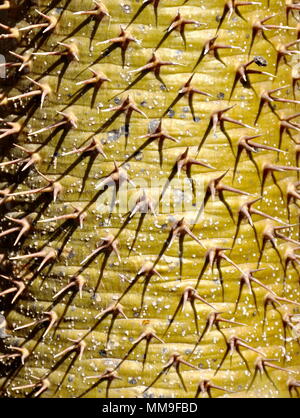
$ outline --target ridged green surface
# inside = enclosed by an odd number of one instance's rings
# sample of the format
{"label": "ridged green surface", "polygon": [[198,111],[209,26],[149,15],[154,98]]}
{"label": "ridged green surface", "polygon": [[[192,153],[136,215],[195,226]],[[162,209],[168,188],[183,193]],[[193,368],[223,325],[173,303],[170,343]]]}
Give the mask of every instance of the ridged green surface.
{"label": "ridged green surface", "polygon": [[[26,121],[28,99],[0,109],[9,121],[26,122],[21,133],[13,138],[0,139],[3,162],[25,155],[13,146],[15,142],[32,150],[40,147],[41,163],[37,170],[49,177],[58,179],[64,190],[57,200],[46,205],[42,195],[18,196],[10,206],[0,206],[2,230],[12,226],[3,216],[23,217],[34,210],[40,220],[72,212],[71,203],[81,209],[88,207],[82,230],[76,225],[59,258],[37,273],[38,264],[8,260],[13,256],[29,254],[47,246],[58,249],[62,246],[66,229],[58,228],[65,222],[36,223],[33,230],[17,246],[13,246],[16,235],[1,238],[1,253],[5,254],[1,267],[3,273],[22,278],[34,273],[21,297],[12,305],[10,295],[1,298],[0,310],[6,319],[10,337],[1,340],[1,352],[10,354],[9,346],[23,345],[32,353],[12,377],[8,374],[21,363],[2,360],[8,367],[0,367],[3,396],[26,396],[31,390],[13,390],[34,381],[33,376],[48,376],[51,385],[42,397],[79,397],[98,380],[85,378],[101,374],[117,365],[148,325],[165,342],[151,341],[144,369],[142,364],[145,342],[140,344],[118,370],[119,380],[112,381],[109,397],[139,397],[143,396],[194,397],[200,380],[211,379],[213,383],[234,392],[229,394],[212,389],[213,396],[288,397],[288,372],[268,369],[279,391],[264,376],[247,392],[251,377],[240,357],[234,352],[231,365],[228,357],[220,371],[214,376],[226,348],[223,336],[214,328],[204,338],[191,356],[197,337],[193,313],[189,302],[183,312],[179,312],[167,334],[163,335],[186,287],[196,285],[206,251],[212,247],[231,247],[236,228],[226,208],[218,199],[208,201],[202,218],[193,231],[206,249],[186,235],[183,247],[183,274],[180,280],[178,238],[155,265],[162,277],[153,276],[147,288],[143,311],[138,315],[143,286],[141,278],[121,301],[127,320],[119,316],[113,325],[107,350],[105,346],[111,317],[106,318],[84,340],[87,345],[81,360],[77,358],[69,370],[74,353],[61,363],[54,356],[72,344],[68,339],[80,339],[96,322],[95,316],[118,300],[145,262],[156,260],[169,234],[172,223],[184,217],[189,221],[196,216],[192,213],[161,213],[155,218],[149,213],[145,217],[133,250],[129,252],[141,216],[137,213],[118,236],[121,262],[112,253],[98,282],[104,255],[100,255],[81,272],[85,280],[82,294],[68,292],[57,302],[53,298],[81,268],[80,264],[107,234],[119,234],[127,214],[100,214],[95,203],[88,205],[97,193],[95,186],[114,169],[114,159],[119,166],[145,142],[141,137],[159,120],[189,77],[206,41],[214,36],[224,5],[224,0],[194,1],[161,0],[158,10],[158,24],[156,28],[152,5],[148,6],[127,29],[140,43],[131,43],[126,53],[126,63],[123,69],[119,48],[92,67],[112,80],[102,85],[91,109],[92,89],[70,105],[72,97],[81,87],[75,84],[91,77],[88,69],[106,47],[97,43],[118,36],[121,24],[125,28],[142,1],[104,1],[112,19],[103,18],[89,50],[92,22],[70,36],[85,18],[72,13],[92,8],[92,1],[73,1],[34,2],[21,20],[19,12],[0,12],[16,22],[19,28],[40,20],[34,8],[60,18],[57,27],[35,52],[58,51],[57,42],[75,43],[79,52],[79,62],[71,62],[61,78],[58,92],[59,66],[46,76],[47,69],[60,57],[34,55],[29,77],[48,83],[52,91],[41,109],[37,108],[32,116]],[[189,157],[196,158],[198,146],[206,130],[212,112],[234,105],[228,116],[253,127],[262,91],[288,86],[273,96],[292,99],[291,74],[297,64],[297,55],[287,57],[290,67],[281,60],[276,77],[250,74],[251,83],[257,94],[238,83],[229,104],[229,97],[237,66],[247,62],[252,23],[269,15],[277,14],[268,24],[286,25],[285,1],[271,0],[269,10],[265,0],[261,4],[239,8],[246,21],[233,14],[231,20],[226,17],[219,31],[217,43],[242,48],[219,50],[226,67],[209,54],[197,67],[192,85],[214,97],[194,95],[194,109],[199,121],[193,120],[185,97],[174,108],[175,115],[163,117],[163,128],[179,142],[165,140],[163,146],[163,163],[161,167],[156,143],[152,143],[126,165],[128,176],[136,183],[141,179],[167,179],[177,158],[190,146]],[[241,322],[244,326],[220,323],[226,337],[236,336],[245,339],[247,343],[292,372],[291,378],[299,379],[299,346],[296,327],[284,351],[283,328],[279,313],[269,307],[264,333],[262,327],[266,289],[253,284],[259,310],[257,314],[251,295],[245,285],[236,315],[234,313],[241,273],[225,260],[221,262],[224,281],[225,298],[223,303],[217,269],[206,271],[196,290],[226,318]],[[255,167],[243,152],[233,183],[232,178],[235,159],[227,140],[218,127],[215,135],[210,132],[197,158],[216,168],[192,167],[192,177],[205,189],[209,181],[229,170],[223,183],[254,195],[250,197],[224,192],[236,222],[239,206],[261,195],[261,186]],[[137,75],[129,72],[146,64],[179,8],[183,17],[199,21],[203,26],[187,25],[185,31],[187,43],[186,51],[179,33],[174,31],[158,50],[156,55],[162,60],[175,62],[180,65],[162,67],[161,76],[169,90],[162,89],[152,72],[127,92],[148,118],[133,112],[130,124],[130,133],[126,147],[123,113],[101,133],[100,127],[112,115],[101,111],[116,105],[112,97],[126,98],[122,92]],[[290,265],[287,271],[285,294],[283,288],[284,273],[277,254],[268,242],[260,264],[264,270],[255,274],[256,278],[278,295],[299,303],[299,275]],[[286,200],[288,184],[297,182],[297,172],[287,171],[274,174],[284,194],[284,201],[270,176],[266,181],[263,198],[255,208],[289,223]],[[240,136],[262,134],[255,141],[273,147],[279,146],[279,119],[265,106],[254,130],[225,122],[235,153]],[[244,271],[257,268],[259,253],[252,227],[243,221],[233,251],[225,253]],[[265,163],[295,167],[295,143],[284,133],[281,153],[260,150],[254,157],[261,173]],[[43,339],[41,329],[32,335],[29,328],[12,332],[14,328],[31,322],[48,310],[54,310],[59,318],[59,325]],[[61,141],[61,131],[49,140],[50,130],[32,137],[27,135],[62,119],[57,111],[74,112],[79,127],[71,129]],[[89,165],[89,157],[72,166],[79,155],[61,155],[80,146],[96,133],[107,158],[100,155]],[[191,362],[199,371],[180,365],[187,392],[183,389],[174,368],[144,393],[174,352],[179,352],[184,360]],[[276,50],[259,35],[255,40],[251,55],[265,57],[268,65],[264,69],[253,64],[251,68],[275,74]],[[33,87],[23,75],[12,70],[11,82],[2,84],[3,92],[11,98]],[[47,185],[35,169],[26,170],[14,191],[24,191]],[[276,46],[297,40],[297,30],[266,30],[269,40]],[[0,177],[3,190],[18,179],[4,173],[21,173],[21,165],[2,168]],[[280,118],[297,113],[297,104],[275,102]],[[38,28],[11,45],[20,53],[25,53]],[[198,300],[196,305],[201,333],[211,308]],[[260,242],[267,222],[262,216],[252,215]],[[286,250],[298,246],[276,238],[276,246],[283,259]],[[253,374],[257,353],[241,348]],[[84,395],[104,397],[106,385],[105,381]],[[279,310],[283,313],[300,314],[297,306],[283,303]],[[291,224],[299,223],[298,206],[290,204]],[[297,241],[299,225],[290,228],[290,237]],[[289,26],[296,27],[297,21],[290,15]],[[0,284],[3,290],[11,286],[4,279]],[[66,372],[67,376],[62,385],[58,387]],[[297,142],[297,131],[291,132]]]}

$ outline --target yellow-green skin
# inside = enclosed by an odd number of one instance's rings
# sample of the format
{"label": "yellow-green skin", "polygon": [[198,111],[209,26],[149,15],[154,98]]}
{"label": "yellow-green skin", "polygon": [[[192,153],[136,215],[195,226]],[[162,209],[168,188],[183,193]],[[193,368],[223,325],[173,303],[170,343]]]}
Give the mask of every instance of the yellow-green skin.
{"label": "yellow-green skin", "polygon": [[[254,284],[259,310],[257,315],[251,295],[245,287],[237,312],[233,314],[239,289],[240,273],[226,262],[222,263],[226,297],[223,304],[217,271],[207,270],[198,288],[199,294],[218,309],[226,317],[247,324],[243,326],[221,324],[227,337],[234,335],[246,339],[248,344],[296,374],[268,369],[279,391],[265,378],[256,380],[251,390],[247,392],[251,377],[239,356],[234,352],[231,365],[229,356],[215,378],[214,373],[223,356],[226,347],[223,337],[215,328],[205,336],[193,355],[188,357],[198,338],[190,304],[178,314],[167,334],[163,334],[185,288],[195,285],[204,261],[205,249],[187,236],[184,241],[183,278],[179,278],[178,238],[167,251],[156,267],[164,279],[153,276],[147,289],[142,316],[137,316],[143,284],[141,278],[121,302],[128,319],[116,318],[106,355],[100,352],[104,350],[111,317],[106,318],[85,340],[87,346],[81,361],[77,359],[60,389],[56,390],[74,354],[49,375],[51,386],[41,397],[78,397],[96,381],[85,376],[101,375],[106,369],[115,367],[148,325],[164,340],[165,344],[152,340],[144,370],[142,364],[145,342],[140,344],[118,370],[121,380],[114,380],[109,391],[109,397],[194,397],[200,380],[206,379],[235,393],[212,390],[213,397],[288,397],[287,381],[289,377],[300,378],[299,345],[295,336],[287,345],[287,357],[284,364],[284,346],[282,322],[277,312],[269,307],[265,332],[262,331],[264,289]],[[83,192],[79,192],[89,159],[85,159],[60,180],[65,190],[56,202],[50,204],[43,217],[50,218],[72,211],[71,203],[83,209],[96,193],[95,186],[101,177],[108,175],[114,169],[113,160],[119,165],[145,141],[139,137],[148,133],[149,121],[159,119],[191,74],[205,41],[215,35],[217,26],[216,17],[222,14],[225,0],[190,0],[183,7],[182,0],[161,0],[158,10],[158,24],[156,28],[152,6],[148,6],[128,29],[142,44],[131,44],[126,53],[126,66],[122,68],[120,48],[93,67],[103,72],[111,81],[101,87],[94,108],[90,108],[92,89],[69,108],[78,117],[78,128],[70,130],[59,150],[59,154],[73,150],[91,136],[111,114],[100,111],[116,104],[110,98],[122,92],[136,76],[128,71],[144,66],[178,9],[184,17],[197,20],[206,26],[186,25],[187,47],[185,51],[179,32],[173,32],[156,53],[162,60],[173,61],[181,65],[163,67],[161,75],[169,90],[162,90],[152,72],[128,92],[149,119],[134,113],[131,120],[129,141],[126,150],[124,134],[112,142],[107,131],[98,134],[107,157],[98,156],[93,164]],[[82,274],[86,280],[81,300],[77,293],[68,308],[69,293],[53,308],[62,320],[56,333],[51,332],[36,345],[42,330],[24,344],[29,351],[34,350],[16,376],[5,384],[5,395],[23,397],[31,391],[12,389],[35,381],[32,376],[44,377],[59,360],[53,356],[72,344],[67,338],[77,339],[96,323],[95,316],[116,301],[129,284],[122,278],[132,279],[147,259],[154,262],[168,235],[171,225],[169,214],[180,220],[186,213],[146,215],[133,252],[128,256],[140,215],[135,216],[119,236],[121,263],[113,253],[109,258],[97,294],[93,295],[103,257],[99,255]],[[194,98],[195,113],[201,120],[193,123],[191,113],[182,111],[188,102],[184,98],[174,107],[175,117],[163,119],[163,128],[180,142],[165,141],[163,149],[163,166],[159,168],[159,156],[155,142],[145,148],[141,160],[131,159],[128,171],[130,179],[167,177],[179,155],[189,146],[191,156],[195,156],[212,112],[227,105],[237,66],[248,61],[252,21],[273,14],[278,14],[269,23],[286,25],[285,1],[271,0],[269,10],[265,1],[261,4],[240,8],[246,22],[234,14],[230,20],[226,18],[219,32],[218,43],[242,47],[242,51],[233,49],[220,50],[226,67],[208,54],[196,69],[192,85],[212,95],[213,99],[198,95]],[[102,226],[109,215],[98,213],[95,202],[90,208],[82,230],[78,227],[66,245],[64,255],[55,262],[49,274],[47,266],[34,280],[12,309],[6,308],[3,312],[10,330],[32,321],[49,308],[53,297],[79,269],[80,262],[95,249],[100,239],[110,233],[116,236],[127,215],[112,214],[110,225]],[[18,143],[34,149],[48,137],[49,132],[31,137],[26,135],[61,119],[56,113],[67,106],[73,93],[79,89],[76,83],[91,76],[87,69],[106,47],[96,43],[119,36],[120,25],[126,26],[142,1],[104,0],[112,19],[103,18],[89,52],[89,39],[93,24],[89,23],[65,43],[74,41],[78,47],[80,61],[70,63],[56,94],[57,70],[41,79],[51,86],[52,92],[41,109],[34,114],[18,138]],[[213,170],[193,166],[193,178],[203,181],[205,187],[210,180],[230,169],[223,182],[260,197],[260,182],[254,167],[245,154],[241,158],[235,180],[232,185],[232,172],[235,160],[227,140],[218,127],[216,135],[209,135],[198,157],[217,168]],[[291,68],[281,62],[276,78],[260,75],[249,75],[256,94],[238,84],[230,104],[237,104],[228,115],[253,127],[261,91],[288,85],[277,97],[292,98]],[[202,219],[193,231],[207,249],[214,246],[231,247],[236,226],[232,221],[225,206],[217,199],[208,202]],[[93,8],[90,0],[72,0],[65,10],[62,2],[47,14],[62,14],[58,26],[38,52],[50,51],[85,19],[72,13]],[[266,105],[254,130],[226,124],[235,152],[240,136],[263,134],[257,141],[277,148],[279,135],[279,121]],[[259,253],[252,229],[248,223],[243,222],[238,239],[230,257],[241,269],[256,268]],[[266,269],[254,275],[279,296],[283,296],[283,271],[275,252],[268,243],[260,267]],[[50,164],[60,133],[39,151],[43,160],[38,170],[54,178],[65,172],[78,156],[64,157],[60,155]],[[256,204],[256,208],[287,222],[286,201],[282,201],[278,189],[268,177],[264,192],[264,199]],[[38,224],[19,250],[11,248],[9,256],[27,254],[43,247],[52,233],[62,221]],[[283,165],[295,165],[295,144],[284,134],[281,154],[271,151],[263,151],[254,156],[259,168],[266,162]],[[183,390],[174,367],[143,395],[144,390],[155,378],[175,351],[200,369],[194,370],[181,365],[182,374],[188,391]],[[275,74],[276,51],[259,35],[254,43],[251,56],[263,56],[269,64],[261,70]],[[33,58],[30,78],[37,79],[58,57],[37,56]],[[289,266],[285,297],[299,302],[299,277]],[[296,40],[296,29],[265,32],[275,46]],[[39,187],[45,184],[33,168],[24,183],[18,187],[18,191]],[[250,198],[226,192],[227,200],[236,218],[240,205]],[[5,342],[6,347],[20,343],[31,332],[29,328],[13,332]],[[297,181],[296,172],[275,173],[284,194],[288,183]],[[196,302],[201,333],[211,309],[203,303]],[[275,103],[279,113],[286,116],[297,112],[297,106],[286,103]],[[16,88],[9,92],[10,97],[21,93],[29,83],[23,75]],[[84,396],[105,397],[106,381]],[[260,242],[266,221],[261,217],[253,215]],[[33,6],[18,27],[26,26],[37,18]],[[252,371],[258,354],[242,348]],[[107,130],[118,129],[125,124],[122,114]],[[299,311],[295,305],[283,304],[280,311],[294,313]],[[298,223],[298,207],[291,205],[291,223]],[[289,244],[276,240],[282,255]],[[47,10],[48,1],[39,1],[38,10]],[[296,240],[298,227],[291,228],[291,236]],[[21,214],[25,207],[19,206],[12,212]],[[14,262],[15,272],[25,263]],[[52,247],[59,248],[59,240],[50,242]],[[17,150],[12,150],[11,159],[21,153]],[[296,27],[296,20],[291,17],[290,26]],[[130,6],[130,13],[125,12],[125,4]],[[292,57],[293,67],[298,62]]]}

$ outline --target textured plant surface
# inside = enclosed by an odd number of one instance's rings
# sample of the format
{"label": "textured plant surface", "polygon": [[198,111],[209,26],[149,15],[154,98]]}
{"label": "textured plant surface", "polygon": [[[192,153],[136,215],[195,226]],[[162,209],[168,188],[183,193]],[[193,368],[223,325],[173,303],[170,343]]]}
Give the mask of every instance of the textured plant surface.
{"label": "textured plant surface", "polygon": [[[88,0],[2,1],[0,47],[6,61],[6,77],[1,80],[0,185],[1,232],[0,253],[1,282],[0,379],[2,396],[83,397],[192,397],[196,396],[257,397],[296,397],[299,392],[299,254],[298,131],[298,21],[300,5],[292,1],[273,0],[244,5],[237,1],[211,0],[168,0],[146,1],[140,14],[142,0],[106,0],[99,4]],[[110,212],[111,195],[98,186],[113,173],[114,179],[122,183],[125,173],[132,182],[186,178],[193,158],[203,165],[192,164],[191,171],[199,195],[194,211],[162,211],[151,206],[152,189],[129,186],[131,201],[149,202],[149,213],[141,214],[134,202],[127,213]],[[177,188],[171,202],[188,198]],[[204,199],[205,206],[196,225],[192,225]],[[109,209],[103,214],[99,208],[100,197]],[[157,61],[143,70],[155,51]],[[99,15],[77,13],[98,8]],[[136,108],[125,106],[124,101],[128,96]],[[187,87],[185,96],[178,96],[183,86]],[[90,84],[80,83],[91,78],[95,77]]]}

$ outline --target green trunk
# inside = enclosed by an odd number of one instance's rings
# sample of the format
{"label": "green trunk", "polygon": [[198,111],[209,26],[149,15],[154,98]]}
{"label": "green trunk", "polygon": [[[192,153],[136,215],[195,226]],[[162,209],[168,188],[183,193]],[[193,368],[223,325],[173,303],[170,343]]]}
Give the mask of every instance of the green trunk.
{"label": "green trunk", "polygon": [[[300,378],[299,345],[300,334],[299,261],[299,227],[297,159],[299,155],[297,114],[299,50],[296,42],[298,34],[299,4],[290,0],[262,0],[262,4],[239,5],[239,1],[209,0],[162,0],[158,2],[156,26],[153,4],[148,4],[127,28],[143,4],[142,0],[104,0],[104,16],[75,13],[95,9],[98,3],[88,0],[14,1],[0,11],[0,21],[18,32],[3,27],[0,45],[7,63],[20,63],[21,59],[8,51],[29,57],[24,67],[6,65],[6,78],[1,79],[0,186],[0,258],[1,282],[0,385],[2,396],[82,397],[202,397],[281,397],[296,396]],[[156,198],[171,175],[172,181],[155,212],[130,214],[138,199]],[[111,212],[111,189],[101,190],[101,183],[111,174],[128,188],[128,196],[119,190],[116,204]],[[141,113],[133,111],[129,123],[123,110],[102,111],[119,106],[129,95]],[[169,109],[180,90],[194,73],[190,86],[210,95],[188,93]],[[97,43],[120,37],[120,25],[132,39],[127,47],[119,42]],[[179,11],[186,42],[177,29],[166,33]],[[21,219],[30,216],[28,230],[18,238],[22,225],[8,218]],[[221,312],[195,348],[212,312]],[[26,26],[52,22],[54,28],[43,34],[46,26],[20,31]],[[154,133],[161,119],[163,132],[173,138],[149,136]],[[191,165],[195,194],[187,177],[192,159],[205,165]],[[182,170],[178,175],[176,161],[189,147],[188,160],[182,157]],[[148,63],[154,51],[159,61],[141,71],[134,72]],[[89,67],[100,75],[94,84],[77,84],[94,76]],[[249,141],[248,154],[240,138],[261,135]],[[12,259],[41,251],[37,258]],[[209,255],[214,256],[213,270],[209,265],[203,270]],[[206,204],[194,227],[193,223],[204,200]],[[37,95],[11,99],[35,90]],[[237,305],[240,283],[244,284],[240,300]],[[252,222],[240,208],[250,211]],[[19,158],[24,159],[10,165],[3,164]],[[121,297],[122,312],[115,309]],[[100,252],[84,261],[98,247]],[[223,189],[224,185],[246,193]],[[48,332],[49,317],[55,322]],[[211,182],[226,173],[221,182]],[[251,206],[244,204],[263,197]],[[41,92],[46,98],[41,109]],[[193,97],[193,110],[189,105],[189,97]],[[213,113],[231,107],[227,113]],[[40,54],[55,51],[61,55]],[[282,231],[273,227],[290,226]],[[126,174],[135,186],[122,177]],[[228,356],[219,368],[228,348]],[[50,21],[35,10],[51,17]],[[143,360],[148,341],[147,359]],[[101,241],[112,234],[111,241]],[[239,323],[225,323],[222,318]],[[74,349],[60,354],[74,344]],[[122,50],[126,61],[122,67]],[[62,217],[74,213],[73,219]],[[156,71],[162,62],[160,76]],[[270,20],[257,24],[270,15]]]}

